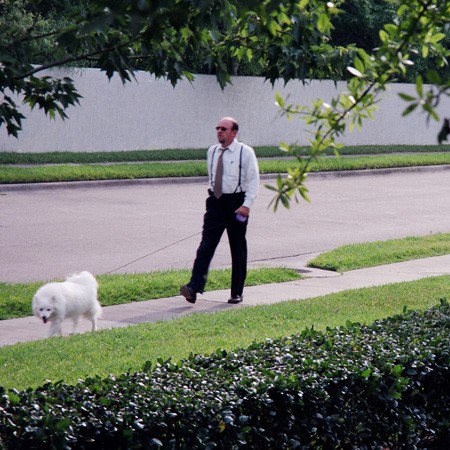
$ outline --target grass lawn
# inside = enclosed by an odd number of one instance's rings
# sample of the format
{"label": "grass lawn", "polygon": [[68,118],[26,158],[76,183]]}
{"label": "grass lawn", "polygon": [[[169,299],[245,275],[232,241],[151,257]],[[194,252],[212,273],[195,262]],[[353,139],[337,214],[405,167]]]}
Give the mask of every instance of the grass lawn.
{"label": "grass lawn", "polygon": [[136,325],[123,329],[103,330],[99,332],[52,338],[0,348],[0,381],[4,387],[22,389],[42,385],[47,379],[55,382],[61,380],[71,384],[95,374],[102,376],[142,370],[146,360],[155,364],[159,359],[179,361],[191,353],[198,354],[212,353],[218,349],[232,350],[241,347],[245,347],[253,342],[295,334],[308,327],[320,329],[345,325],[348,321],[366,323],[401,312],[406,307],[410,309],[424,309],[439,304],[439,299],[449,295],[450,276],[424,279],[414,282],[394,284],[381,287],[353,290],[327,296],[298,301],[290,301],[268,306],[245,307],[213,314],[195,314],[176,320]]}
{"label": "grass lawn", "polygon": [[378,241],[369,243],[346,245],[329,252],[321,254],[316,258],[308,262],[308,266],[332,271],[343,272],[356,269],[411,260],[420,258],[444,255],[450,253],[450,233],[440,233],[431,235],[418,237],[411,237],[386,241]]}
{"label": "grass lawn", "polygon": [[[76,181],[110,180],[129,179],[206,176],[207,172],[205,161],[205,150],[156,150],[147,152],[137,152],[141,160],[133,164],[124,159],[125,155],[114,155],[114,153],[103,153],[98,155],[94,153],[82,154],[77,153],[61,154],[0,154],[0,184]],[[334,157],[320,159],[312,164],[311,172],[361,170],[400,167],[440,165],[450,164],[450,153],[443,150],[447,146],[407,147],[409,151],[400,146],[402,151],[397,147],[363,147],[370,155],[362,155],[360,147],[350,147],[342,150],[340,154],[348,156],[338,158]],[[297,162],[274,147],[257,149],[261,174],[272,174],[285,173]],[[19,166],[12,165],[27,160],[26,155],[29,160],[30,166]],[[60,164],[46,164],[60,160]],[[111,162],[111,159],[116,164],[98,164]],[[150,157],[154,151],[156,156]],[[189,156],[189,161],[184,159]]]}
{"label": "grass lawn", "polygon": [[[122,329],[109,330],[19,344],[0,348],[0,384],[8,388],[19,388],[36,387],[48,379],[55,381],[62,380],[71,383],[94,374],[104,376],[141,370],[147,360],[156,363],[159,359],[179,361],[191,353],[200,354],[213,352],[218,349],[232,350],[262,340],[295,334],[307,327],[313,326],[317,329],[344,325],[348,321],[366,323],[401,312],[405,307],[411,309],[425,309],[438,304],[441,298],[449,298],[450,276],[440,276],[417,281],[349,291],[306,300],[285,302],[273,305],[241,308],[213,314],[196,314],[175,320],[137,325]],[[395,248],[401,253],[410,240],[422,242],[408,259],[436,255],[436,247],[446,248],[450,234],[440,234],[433,237],[433,245],[429,245],[430,236],[391,241],[375,244],[381,249],[385,248],[385,260],[381,254],[377,256],[378,264],[391,261]],[[346,246],[328,254],[327,264],[333,265],[330,261],[336,259],[335,267],[346,267],[345,259],[359,261],[360,267],[365,267],[367,258],[358,255],[371,254],[373,243],[357,245],[353,251]],[[122,302],[132,289],[123,289]],[[272,268],[264,278],[269,281]],[[185,276],[175,281],[177,287]]]}

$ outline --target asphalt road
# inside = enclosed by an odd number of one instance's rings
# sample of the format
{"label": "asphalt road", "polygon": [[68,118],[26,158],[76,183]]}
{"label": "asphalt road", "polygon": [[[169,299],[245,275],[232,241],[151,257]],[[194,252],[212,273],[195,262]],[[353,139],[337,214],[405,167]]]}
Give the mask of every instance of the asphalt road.
{"label": "asphalt road", "polygon": [[[81,270],[89,270],[94,274],[143,272],[176,268],[190,268],[199,242],[206,191],[205,181],[191,183],[167,182],[136,185],[100,185],[12,191],[0,188],[0,282],[44,281],[62,277]],[[450,171],[447,167],[421,171],[414,170],[372,173],[356,176],[311,176],[308,182],[311,202],[293,203],[290,209],[281,208],[275,213],[268,206],[274,194],[263,185],[274,180],[263,180],[257,201],[252,209],[248,231],[249,261],[254,264],[284,264],[286,258],[307,260],[318,253],[346,244],[424,235],[441,232],[450,232]],[[213,267],[228,267],[230,263],[227,239],[224,235],[213,261]]]}

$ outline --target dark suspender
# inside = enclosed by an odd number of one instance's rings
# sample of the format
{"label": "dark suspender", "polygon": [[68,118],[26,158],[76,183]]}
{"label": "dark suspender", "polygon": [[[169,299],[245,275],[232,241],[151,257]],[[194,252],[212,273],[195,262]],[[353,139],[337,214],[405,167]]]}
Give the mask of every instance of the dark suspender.
{"label": "dark suspender", "polygon": [[236,193],[239,188],[241,193],[242,192],[241,182],[242,164],[242,159],[243,145],[241,145],[240,153],[239,170],[239,180],[238,185],[235,190],[234,193]]}
{"label": "dark suspender", "polygon": [[[242,143],[240,151],[239,168],[239,178],[238,185],[235,190],[234,192],[235,194],[239,188],[241,193],[242,191],[243,193],[241,185],[242,165],[242,161],[243,145]],[[213,164],[215,156],[216,151],[218,147],[218,145],[217,144],[215,148],[214,148],[210,166],[211,182],[211,189],[213,186],[212,187],[213,176]]]}
{"label": "dark suspender", "polygon": [[215,155],[218,145],[215,146],[211,160],[210,168],[211,182],[211,186],[209,187],[213,188],[212,182],[213,180],[213,164],[215,156]]}

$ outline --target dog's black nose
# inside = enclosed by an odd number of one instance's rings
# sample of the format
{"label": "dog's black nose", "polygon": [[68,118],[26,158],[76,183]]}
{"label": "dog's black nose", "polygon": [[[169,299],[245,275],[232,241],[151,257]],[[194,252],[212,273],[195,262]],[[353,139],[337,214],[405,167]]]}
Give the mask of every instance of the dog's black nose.
{"label": "dog's black nose", "polygon": [[47,319],[48,321],[47,317],[43,317],[43,322],[46,323],[47,323]]}

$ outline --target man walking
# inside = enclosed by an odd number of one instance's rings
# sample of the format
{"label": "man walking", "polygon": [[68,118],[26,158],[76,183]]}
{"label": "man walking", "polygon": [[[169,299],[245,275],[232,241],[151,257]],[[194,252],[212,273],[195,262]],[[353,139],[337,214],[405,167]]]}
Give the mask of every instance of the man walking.
{"label": "man walking", "polygon": [[244,285],[247,273],[247,250],[246,233],[250,209],[257,195],[259,186],[259,169],[254,149],[238,141],[236,137],[239,129],[237,121],[231,117],[223,117],[216,126],[218,144],[210,147],[207,153],[207,160],[209,180],[209,195],[206,201],[206,211],[204,218],[201,243],[198,248],[189,284],[181,286],[180,293],[191,303],[195,303],[197,293],[203,293],[210,264],[223,233],[226,229],[228,236],[232,261],[231,296],[227,303],[236,304],[242,302]]}

